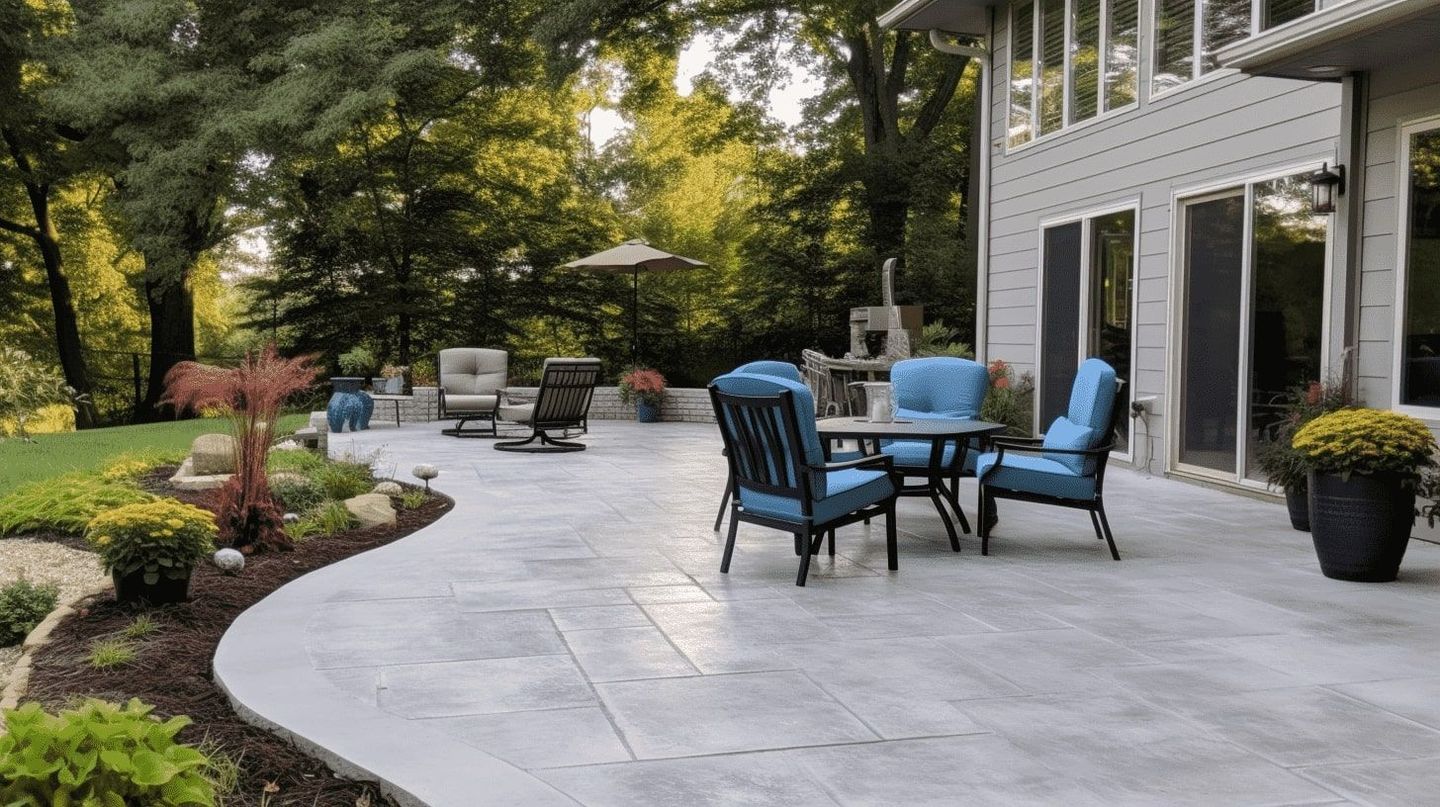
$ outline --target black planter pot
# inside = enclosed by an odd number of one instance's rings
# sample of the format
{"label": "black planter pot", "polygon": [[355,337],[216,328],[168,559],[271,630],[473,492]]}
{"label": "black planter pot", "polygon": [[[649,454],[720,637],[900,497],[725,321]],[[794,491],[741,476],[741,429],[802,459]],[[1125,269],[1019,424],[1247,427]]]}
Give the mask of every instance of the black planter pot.
{"label": "black planter pot", "polygon": [[160,605],[184,602],[188,600],[188,592],[190,581],[190,574],[178,579],[162,576],[155,584],[145,583],[145,572],[141,570],[127,575],[122,575],[118,572],[111,572],[117,600],[121,603],[142,603],[152,605]]}
{"label": "black planter pot", "polygon": [[1297,531],[1309,532],[1311,528],[1310,521],[1308,489],[1304,487],[1297,488],[1286,488],[1285,493],[1285,498],[1291,525]]}
{"label": "black planter pot", "polygon": [[1387,582],[1395,579],[1408,544],[1413,524],[1415,492],[1406,489],[1401,478],[1395,474],[1351,475],[1348,480],[1335,475],[1312,472],[1309,477],[1309,509],[1312,538],[1322,572],[1329,578],[1363,582]]}

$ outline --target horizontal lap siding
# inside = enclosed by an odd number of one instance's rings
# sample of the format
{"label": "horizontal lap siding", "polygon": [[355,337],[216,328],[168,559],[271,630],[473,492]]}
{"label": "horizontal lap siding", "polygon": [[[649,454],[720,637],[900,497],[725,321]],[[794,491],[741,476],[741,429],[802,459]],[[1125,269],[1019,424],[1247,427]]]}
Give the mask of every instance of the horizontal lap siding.
{"label": "horizontal lap siding", "polygon": [[1398,248],[1399,182],[1399,127],[1412,120],[1440,114],[1440,65],[1433,59],[1416,58],[1372,75],[1364,183],[1365,198],[1361,257],[1359,345],[1357,363],[1361,397],[1368,405],[1384,407],[1394,405],[1393,384],[1395,368],[1394,338]]}
{"label": "horizontal lap siding", "polygon": [[990,268],[988,288],[987,358],[1004,360],[1027,372],[1034,371],[1039,328],[1035,326],[1040,221],[1138,200],[1140,237],[1137,278],[1135,394],[1157,398],[1149,424],[1151,471],[1163,470],[1170,304],[1172,193],[1224,181],[1237,180],[1307,161],[1334,160],[1340,120],[1340,85],[1225,75],[1203,79],[1132,110],[1068,130],[1007,154],[1004,148],[1007,113],[1006,80],[1008,76],[1006,14],[998,13],[993,91]]}

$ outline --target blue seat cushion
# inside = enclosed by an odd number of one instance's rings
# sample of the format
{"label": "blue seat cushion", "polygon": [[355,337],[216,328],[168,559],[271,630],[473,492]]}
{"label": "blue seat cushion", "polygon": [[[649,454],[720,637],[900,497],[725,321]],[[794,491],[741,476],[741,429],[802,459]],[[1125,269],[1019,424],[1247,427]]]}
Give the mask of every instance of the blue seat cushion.
{"label": "blue seat cushion", "polygon": [[1010,490],[1048,495],[1062,498],[1085,501],[1094,499],[1095,485],[1093,477],[1081,476],[1065,465],[1045,457],[1013,453],[1007,453],[999,467],[990,475],[985,476],[995,465],[998,454],[993,452],[981,455],[977,461],[977,474],[981,479],[982,484]]}
{"label": "blue seat cushion", "polygon": [[[1044,435],[1042,447],[1066,450],[1083,450],[1091,448],[1095,441],[1095,430],[1072,422],[1066,417],[1062,416],[1056,418]],[[1045,458],[1058,462],[1077,474],[1085,474],[1092,462],[1089,457],[1078,455],[1056,454],[1047,454]]]}
{"label": "blue seat cushion", "polygon": [[[881,452],[894,458],[894,464],[897,469],[926,471],[929,467],[931,447],[931,442],[923,440],[895,440],[882,444]],[[970,440],[962,471],[973,473],[976,467],[976,457],[978,453],[978,441]],[[948,469],[954,458],[956,447],[954,442],[947,442],[943,451],[942,466]]]}
{"label": "blue seat cushion", "polygon": [[738,373],[773,376],[800,383],[804,382],[800,372],[795,365],[787,362],[768,360],[760,360],[747,363],[736,368],[733,372]]}
{"label": "blue seat cushion", "polygon": [[[886,499],[894,493],[894,486],[887,474],[882,471],[863,469],[844,469],[825,473],[827,496],[813,502],[812,523],[819,526]],[[749,513],[801,524],[803,520],[799,499],[755,491],[742,486],[740,492],[741,507]]]}
{"label": "blue seat cushion", "polygon": [[1116,399],[1116,372],[1109,364],[1097,358],[1090,358],[1082,362],[1076,373],[1066,414],[1069,421],[1097,432],[1106,431]]}

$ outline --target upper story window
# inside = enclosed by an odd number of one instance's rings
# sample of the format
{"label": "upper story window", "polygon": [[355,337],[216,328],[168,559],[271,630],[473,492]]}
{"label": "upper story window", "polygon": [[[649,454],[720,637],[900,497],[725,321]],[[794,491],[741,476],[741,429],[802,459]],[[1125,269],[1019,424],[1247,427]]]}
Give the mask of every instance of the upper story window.
{"label": "upper story window", "polygon": [[1139,0],[1024,0],[1011,6],[1009,108],[1007,145],[1013,147],[1136,102],[1138,95],[1138,59]]}
{"label": "upper story window", "polygon": [[1158,94],[1219,68],[1215,53],[1221,48],[1260,31],[1303,17],[1316,9],[1318,0],[1165,0],[1155,0],[1152,83],[1151,94]]}

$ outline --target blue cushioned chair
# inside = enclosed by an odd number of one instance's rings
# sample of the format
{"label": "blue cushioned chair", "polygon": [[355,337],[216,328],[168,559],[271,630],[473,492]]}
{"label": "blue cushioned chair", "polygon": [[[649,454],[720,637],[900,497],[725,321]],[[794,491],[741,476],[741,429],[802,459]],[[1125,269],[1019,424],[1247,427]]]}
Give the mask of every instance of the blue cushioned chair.
{"label": "blue cushioned chair", "polygon": [[[978,417],[989,386],[989,375],[985,367],[971,360],[949,357],[929,357],[903,360],[894,364],[890,372],[897,418],[910,420],[929,419],[952,419],[973,420]],[[945,443],[939,462],[940,475],[931,468],[932,441],[896,440],[883,443],[879,451],[894,458],[896,470],[903,477],[925,477],[925,484],[902,487],[901,495],[926,496],[934,501],[950,536],[952,549],[959,551],[959,542],[942,500],[951,504],[965,534],[971,531],[958,499],[958,480],[962,475],[973,474],[979,446],[975,441],[955,441]]]}
{"label": "blue cushioned chair", "polygon": [[[733,372],[738,373],[755,374],[775,377],[796,382],[803,383],[800,371],[795,365],[788,362],[769,360],[758,360],[737,367]],[[733,492],[731,479],[727,478],[727,482],[715,521],[713,531],[719,531],[721,527],[725,513]]]}
{"label": "blue cushioned chair", "polygon": [[991,445],[995,450],[977,458],[982,554],[988,554],[989,531],[987,516],[994,513],[995,499],[1006,498],[1088,510],[1098,539],[1107,541],[1113,560],[1121,560],[1103,508],[1103,478],[1108,457],[1115,444],[1116,426],[1125,402],[1114,369],[1102,360],[1090,357],[1079,366],[1066,415],[1057,418],[1042,438],[994,438]]}
{"label": "blue cushioned chair", "polygon": [[708,388],[725,446],[733,497],[730,526],[721,566],[722,573],[728,573],[740,521],[744,521],[789,532],[795,537],[795,551],[802,557],[796,585],[804,586],[811,559],[828,533],[830,555],[835,555],[835,528],[884,514],[889,568],[898,569],[894,508],[899,485],[892,473],[892,459],[882,455],[868,456],[845,462],[825,463],[816,424],[813,396],[803,383],[773,376],[736,372],[716,378]]}

